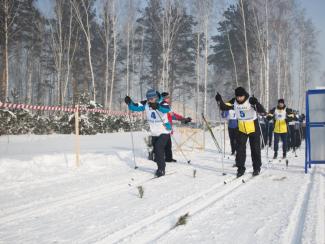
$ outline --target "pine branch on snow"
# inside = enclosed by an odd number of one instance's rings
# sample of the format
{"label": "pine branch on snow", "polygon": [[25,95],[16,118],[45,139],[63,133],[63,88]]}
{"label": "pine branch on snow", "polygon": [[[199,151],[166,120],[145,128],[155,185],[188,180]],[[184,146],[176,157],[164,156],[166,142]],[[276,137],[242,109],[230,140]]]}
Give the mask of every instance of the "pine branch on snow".
{"label": "pine branch on snow", "polygon": [[173,228],[175,228],[180,225],[186,225],[188,217],[189,217],[189,213],[185,213],[187,214],[180,216],[178,220]]}
{"label": "pine branch on snow", "polygon": [[144,192],[144,190],[142,186],[138,186],[137,189],[138,189],[139,197],[142,198],[143,198]]}

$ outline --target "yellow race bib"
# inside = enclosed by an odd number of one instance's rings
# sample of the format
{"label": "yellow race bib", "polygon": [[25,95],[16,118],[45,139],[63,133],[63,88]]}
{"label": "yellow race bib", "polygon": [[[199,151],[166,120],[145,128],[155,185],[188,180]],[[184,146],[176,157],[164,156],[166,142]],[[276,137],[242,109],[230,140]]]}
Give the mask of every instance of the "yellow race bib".
{"label": "yellow race bib", "polygon": [[287,125],[285,120],[277,120],[275,121],[274,132],[277,133],[287,133]]}
{"label": "yellow race bib", "polygon": [[246,120],[248,121],[243,120],[239,120],[238,123],[239,131],[243,133],[248,134],[255,132],[255,125],[253,120]]}

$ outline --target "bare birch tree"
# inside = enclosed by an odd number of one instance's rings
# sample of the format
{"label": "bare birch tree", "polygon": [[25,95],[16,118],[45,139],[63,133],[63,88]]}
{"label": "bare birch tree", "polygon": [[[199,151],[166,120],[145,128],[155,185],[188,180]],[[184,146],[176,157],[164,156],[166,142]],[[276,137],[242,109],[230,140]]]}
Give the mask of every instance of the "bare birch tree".
{"label": "bare birch tree", "polygon": [[96,90],[94,74],[92,61],[91,42],[91,35],[89,19],[90,19],[89,15],[93,1],[91,0],[71,0],[71,4],[72,4],[74,10],[75,16],[86,39],[87,43],[87,49],[89,66],[91,78],[91,82],[93,87],[92,96],[93,94],[93,100],[96,101]]}

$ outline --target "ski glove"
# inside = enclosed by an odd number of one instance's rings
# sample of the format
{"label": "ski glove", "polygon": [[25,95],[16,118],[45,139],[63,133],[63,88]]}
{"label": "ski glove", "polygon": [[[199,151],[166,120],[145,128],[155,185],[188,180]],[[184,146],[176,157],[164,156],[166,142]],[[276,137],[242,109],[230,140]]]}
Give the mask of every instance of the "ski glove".
{"label": "ski glove", "polygon": [[184,123],[186,124],[192,121],[193,120],[189,117],[188,117],[184,119]]}
{"label": "ski glove", "polygon": [[220,94],[218,92],[217,95],[215,97],[216,101],[219,102],[223,99],[222,98]]}
{"label": "ski glove", "polygon": [[159,108],[159,104],[157,103],[149,103],[149,108],[150,106],[153,110],[157,110]]}
{"label": "ski glove", "polygon": [[253,97],[250,97],[249,99],[249,103],[252,105],[256,105],[258,102],[257,98]]}
{"label": "ski glove", "polygon": [[126,96],[125,98],[125,102],[128,106],[130,104],[132,100],[131,99],[129,96]]}

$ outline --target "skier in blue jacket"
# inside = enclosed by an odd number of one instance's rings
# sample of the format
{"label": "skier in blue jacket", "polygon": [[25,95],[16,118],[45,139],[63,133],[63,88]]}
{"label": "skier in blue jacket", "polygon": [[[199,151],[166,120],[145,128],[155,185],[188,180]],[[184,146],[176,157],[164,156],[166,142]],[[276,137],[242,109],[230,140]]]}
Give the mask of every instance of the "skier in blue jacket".
{"label": "skier in blue jacket", "polygon": [[158,92],[153,89],[149,89],[146,93],[147,100],[136,103],[128,96],[125,97],[125,102],[128,106],[129,110],[137,112],[146,111],[147,118],[152,136],[152,141],[154,150],[155,158],[158,168],[155,174],[158,177],[165,175],[165,153],[168,140],[172,129],[167,116],[168,112],[170,112],[170,106],[165,102],[160,100]]}
{"label": "skier in blue jacket", "polygon": [[231,109],[230,110],[222,111],[222,114],[221,114],[223,118],[227,119],[228,123],[228,131],[231,147],[231,155],[234,155],[237,149],[237,142],[236,142],[238,135],[238,121],[235,112],[235,110]]}

